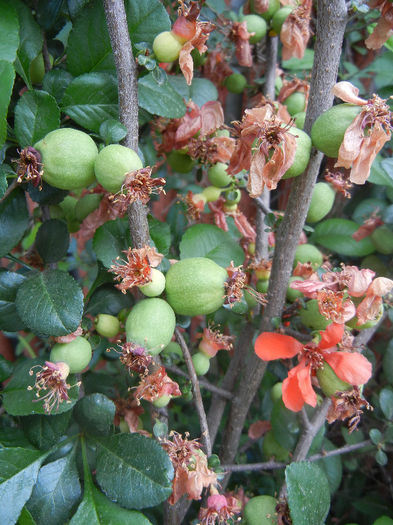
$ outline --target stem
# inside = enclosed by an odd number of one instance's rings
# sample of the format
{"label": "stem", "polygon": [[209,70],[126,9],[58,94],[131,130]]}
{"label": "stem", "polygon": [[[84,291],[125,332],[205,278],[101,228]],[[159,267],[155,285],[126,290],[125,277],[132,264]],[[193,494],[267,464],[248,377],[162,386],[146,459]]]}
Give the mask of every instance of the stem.
{"label": "stem", "polygon": [[10,185],[9,185],[4,194],[0,199],[0,203],[1,202],[6,199],[11,192],[18,186],[17,179],[15,178]]}
{"label": "stem", "polygon": [[22,335],[18,334],[18,338],[21,343],[28,354],[32,359],[35,359],[37,357],[33,349],[29,343]]}
{"label": "stem", "polygon": [[[214,385],[204,378],[202,376],[199,380],[199,385],[207,390],[212,392],[225,399],[232,399],[233,397],[232,393],[227,390],[221,388]],[[165,369],[175,374],[190,380],[190,378],[188,374],[178,367],[174,365],[165,365]]]}

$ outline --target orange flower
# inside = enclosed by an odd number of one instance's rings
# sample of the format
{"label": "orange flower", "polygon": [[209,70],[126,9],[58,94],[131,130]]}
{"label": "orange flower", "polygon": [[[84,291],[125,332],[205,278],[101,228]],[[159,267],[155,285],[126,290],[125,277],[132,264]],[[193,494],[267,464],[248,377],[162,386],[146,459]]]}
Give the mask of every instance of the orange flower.
{"label": "orange flower", "polygon": [[309,26],[310,22],[312,5],[312,0],[302,0],[301,4],[292,11],[283,23],[280,34],[280,39],[283,45],[282,56],[283,60],[288,60],[293,57],[299,58],[303,58],[308,41],[310,37],[310,30]]}
{"label": "orange flower", "polygon": [[371,364],[364,356],[356,352],[350,352],[336,351],[336,345],[342,340],[344,332],[344,324],[331,323],[324,332],[320,332],[321,339],[318,345],[314,342],[304,345],[292,337],[276,333],[264,332],[257,337],[255,344],[255,352],[261,359],[268,361],[282,358],[287,359],[298,355],[298,365],[291,369],[283,383],[283,402],[288,409],[295,411],[301,410],[305,402],[315,408],[317,401],[317,397],[312,385],[311,379],[315,371],[328,363],[339,379],[353,385],[360,385],[366,383],[371,376],[372,371]]}
{"label": "orange flower", "polygon": [[232,342],[234,337],[230,336],[226,336],[222,334],[219,330],[214,328],[213,326],[209,326],[203,330],[202,339],[199,345],[199,350],[205,354],[210,358],[215,356],[219,350],[225,350],[230,351],[233,347]]}

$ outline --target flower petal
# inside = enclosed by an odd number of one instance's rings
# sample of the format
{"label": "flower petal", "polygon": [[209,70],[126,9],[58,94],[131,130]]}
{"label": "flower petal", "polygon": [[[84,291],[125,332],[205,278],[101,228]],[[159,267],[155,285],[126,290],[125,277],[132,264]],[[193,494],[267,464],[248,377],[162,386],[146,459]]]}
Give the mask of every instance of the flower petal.
{"label": "flower petal", "polygon": [[305,402],[311,406],[315,407],[317,402],[317,397],[315,392],[312,387],[311,378],[311,370],[310,365],[301,369],[297,373],[298,383],[303,398]]}
{"label": "flower petal", "polygon": [[382,297],[391,291],[393,287],[393,280],[383,277],[377,277],[371,284],[368,289],[366,295],[369,296],[373,295],[377,296]]}
{"label": "flower petal", "polygon": [[224,124],[224,114],[222,106],[219,101],[207,101],[201,108],[201,112],[202,124],[200,132],[202,136],[208,135],[216,131],[220,127]]}
{"label": "flower petal", "polygon": [[363,355],[357,352],[331,352],[333,353],[323,355],[325,359],[340,379],[352,385],[363,385],[369,380],[372,374],[372,365]]}
{"label": "flower petal", "polygon": [[320,332],[321,338],[319,345],[318,345],[320,349],[327,349],[333,347],[341,341],[344,334],[344,324],[332,323],[322,332]]}
{"label": "flower petal", "polygon": [[[290,371],[287,378],[283,381],[282,390],[282,397],[284,404],[288,409],[296,412],[301,410],[305,402],[309,402],[315,407],[316,401],[316,397],[315,393],[312,389],[311,382],[310,366],[305,367],[302,362]],[[314,395],[315,397],[315,404],[314,404]],[[304,383],[301,387],[301,382]]]}
{"label": "flower petal", "polygon": [[333,95],[339,98],[345,102],[357,105],[363,105],[367,104],[367,101],[359,97],[358,96],[360,90],[349,82],[345,81],[342,81],[335,84],[331,91]]}
{"label": "flower petal", "polygon": [[293,357],[299,353],[302,350],[303,346],[299,341],[290,336],[279,334],[272,332],[262,332],[257,338],[255,342],[255,351],[258,357],[266,361],[289,358]]}

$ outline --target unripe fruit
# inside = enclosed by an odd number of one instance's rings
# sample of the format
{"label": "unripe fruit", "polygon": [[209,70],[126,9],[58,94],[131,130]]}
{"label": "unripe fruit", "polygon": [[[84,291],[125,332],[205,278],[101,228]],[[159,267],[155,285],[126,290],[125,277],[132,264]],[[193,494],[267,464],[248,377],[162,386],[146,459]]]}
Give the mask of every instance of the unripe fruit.
{"label": "unripe fruit", "polygon": [[164,349],[162,353],[162,354],[170,356],[172,354],[173,354],[181,358],[183,358],[183,354],[182,350],[180,346],[177,342],[173,341],[171,341]]}
{"label": "unripe fruit", "polygon": [[254,273],[258,280],[265,281],[269,279],[271,274],[271,269],[269,268],[258,268],[256,269],[255,269]]}
{"label": "unripe fruit", "polygon": [[158,298],[150,298],[139,301],[132,309],[126,321],[126,336],[128,342],[133,342],[144,347],[151,355],[158,355],[170,342],[174,332],[176,321],[174,312],[167,302]]}
{"label": "unripe fruit", "polygon": [[256,33],[249,38],[250,44],[254,44],[258,42],[266,35],[267,29],[267,25],[265,20],[261,16],[254,14],[250,14],[242,17],[241,22],[245,21],[247,26],[247,31],[250,33]]}
{"label": "unripe fruit", "polygon": [[81,131],[70,128],[61,128],[47,134],[41,141],[37,142],[33,147],[41,153],[43,168],[43,178],[45,182],[57,188],[68,190],[73,190],[79,188],[84,188],[93,183],[95,179],[94,170],[94,163],[98,153],[97,147],[91,137],[87,134]]}
{"label": "unripe fruit", "polygon": [[147,297],[156,297],[162,294],[165,288],[165,277],[163,273],[155,268],[151,268],[151,282],[144,285],[138,286],[139,290]]}
{"label": "unripe fruit", "polygon": [[374,521],[373,525],[393,525],[393,519],[387,516],[381,516],[376,520]]}
{"label": "unripe fruit", "polygon": [[333,206],[335,198],[335,192],[331,185],[324,182],[320,182],[315,185],[313,191],[309,209],[307,215],[306,221],[310,223],[314,223],[318,222],[326,216],[331,210]]}
{"label": "unripe fruit", "polygon": [[285,6],[277,10],[272,18],[271,23],[271,27],[276,34],[279,35],[281,31],[282,26],[284,22],[292,11],[293,11],[293,7],[289,6]]}
{"label": "unripe fruit", "polygon": [[204,189],[202,193],[205,195],[207,202],[214,202],[218,200],[221,194],[221,189],[217,187],[213,186],[209,186],[205,188]]}
{"label": "unripe fruit", "polygon": [[295,268],[298,262],[303,263],[311,263],[314,269],[314,270],[321,266],[323,262],[323,256],[321,252],[313,245],[307,243],[301,244],[297,246],[295,253],[294,264]]}
{"label": "unripe fruit", "polygon": [[262,449],[264,456],[267,460],[271,459],[273,456],[277,461],[281,461],[285,462],[289,460],[289,451],[280,445],[277,441],[274,436],[273,431],[270,431],[265,434],[263,440]]}
{"label": "unripe fruit", "polygon": [[375,229],[371,236],[371,240],[377,251],[385,255],[393,253],[393,233],[388,226],[384,225]]}
{"label": "unripe fruit", "polygon": [[247,80],[245,76],[239,73],[233,73],[226,78],[224,84],[228,91],[232,93],[239,94],[243,92],[247,84]]}
{"label": "unripe fruit", "polygon": [[168,405],[173,396],[169,395],[162,395],[162,396],[156,399],[152,402],[153,405],[158,408],[162,408]]}
{"label": "unripe fruit", "polygon": [[202,200],[203,206],[207,203],[207,199],[205,194],[203,193],[197,193],[192,195],[192,200],[195,205],[199,205],[197,206],[200,207],[200,203]]}
{"label": "unripe fruit", "polygon": [[246,504],[244,510],[244,516],[246,519],[247,525],[277,525],[277,517],[276,508],[278,501],[271,496],[266,495],[262,495],[251,498]]}
{"label": "unripe fruit", "polygon": [[288,111],[291,116],[304,111],[306,106],[306,100],[304,92],[294,92],[285,99],[283,103],[287,108]]}
{"label": "unripe fruit", "polygon": [[361,331],[368,328],[371,328],[377,324],[378,324],[382,317],[384,312],[384,308],[383,304],[382,304],[378,315],[376,319],[367,321],[364,323],[360,325],[358,325],[358,319],[356,316],[346,322],[346,326],[350,327],[351,329],[355,329]]}
{"label": "unripe fruit", "polygon": [[209,168],[207,173],[210,183],[215,186],[219,188],[225,187],[231,182],[232,178],[227,172],[228,165],[221,162],[218,162]]}
{"label": "unripe fruit", "polygon": [[244,291],[241,300],[234,303],[230,309],[231,312],[240,315],[242,315],[249,311],[247,310],[249,309],[247,301],[246,302],[244,295]]}
{"label": "unripe fruit", "polygon": [[254,255],[256,250],[256,247],[254,242],[250,242],[248,245],[247,249],[249,254],[252,255]]}
{"label": "unripe fruit", "polygon": [[282,382],[278,382],[271,388],[270,392],[270,396],[273,402],[273,403],[282,399]]}
{"label": "unripe fruit", "polygon": [[166,290],[168,302],[177,314],[194,316],[212,313],[222,306],[224,301],[225,290],[224,283],[228,277],[226,270],[208,258],[200,257],[195,257],[181,260],[170,267],[166,276]]}
{"label": "unripe fruit", "polygon": [[[29,74],[32,84],[41,84],[43,80],[45,73],[45,68],[44,61],[42,53],[38,54],[31,62],[29,68]],[[53,56],[49,55],[50,64],[53,65]]]}
{"label": "unripe fruit", "polygon": [[319,311],[318,301],[316,299],[312,299],[307,302],[306,307],[301,309],[299,313],[300,318],[303,324],[313,330],[324,330],[332,322],[326,319]]}
{"label": "unripe fruit", "polygon": [[85,195],[78,200],[75,205],[75,216],[77,220],[81,222],[91,213],[96,209],[97,209],[103,196],[102,194],[94,193]]}
{"label": "unripe fruit", "polygon": [[225,129],[220,129],[216,131],[214,135],[217,137],[230,137],[230,133],[229,130]]}
{"label": "unripe fruit", "polygon": [[66,363],[69,367],[71,373],[77,373],[82,372],[90,362],[92,355],[92,349],[90,343],[84,338],[79,336],[69,343],[58,343],[53,346],[50,355],[50,361],[55,363],[60,362]]}
{"label": "unripe fruit", "polygon": [[205,375],[208,371],[210,367],[210,361],[209,357],[205,354],[201,352],[196,352],[192,357],[192,359],[195,371],[198,376]]}
{"label": "unripe fruit", "polygon": [[312,126],[311,133],[312,142],[315,147],[330,157],[337,158],[340,147],[344,137],[345,131],[355,118],[361,111],[362,107],[345,103],[334,106],[319,116]]}
{"label": "unripe fruit", "polygon": [[[269,6],[267,10],[263,13],[260,13],[260,16],[264,18],[267,21],[269,21],[280,7],[280,0],[269,0]],[[250,9],[253,13],[255,11],[254,8],[254,0],[250,0]]]}
{"label": "unripe fruit", "polygon": [[278,95],[283,85],[283,81],[281,77],[282,76],[277,76],[275,80],[275,91],[276,95]]}
{"label": "unripe fruit", "polygon": [[181,49],[183,44],[180,39],[175,34],[170,31],[164,31],[156,36],[153,42],[153,51],[156,58],[158,62],[164,62],[162,63],[172,62],[178,59],[179,55]]}
{"label": "unripe fruit", "polygon": [[257,306],[258,302],[253,294],[251,294],[246,288],[244,291],[244,298],[247,304],[249,310],[251,310]]}
{"label": "unripe fruit", "polygon": [[236,204],[232,204],[224,203],[223,206],[223,211],[226,212],[234,212],[238,209],[238,205]]}
{"label": "unripe fruit", "polygon": [[136,152],[124,146],[116,144],[112,144],[105,147],[100,151],[95,161],[94,168],[96,177],[99,183],[108,191],[112,193],[118,193],[126,178],[126,174],[135,170],[141,169],[143,166],[142,162]]}
{"label": "unripe fruit", "polygon": [[303,130],[305,121],[306,114],[305,110],[294,115],[293,116],[293,117],[295,121],[295,125],[298,129]]}
{"label": "unripe fruit", "polygon": [[[298,290],[295,289],[288,286],[286,294],[286,298],[289,302],[293,302],[298,298],[303,297],[303,293]],[[301,277],[293,276],[289,278],[289,284],[294,281],[301,281],[305,280]]]}
{"label": "unripe fruit", "polygon": [[95,328],[98,333],[103,336],[111,338],[116,336],[119,332],[120,328],[120,322],[118,318],[114,316],[107,314],[99,314],[95,320]]}
{"label": "unripe fruit", "polygon": [[311,150],[312,145],[310,137],[303,131],[297,128],[293,127],[288,130],[288,132],[296,137],[296,151],[294,161],[290,168],[286,172],[282,178],[285,179],[295,177],[303,173],[307,166],[309,161]]}
{"label": "unripe fruit", "polygon": [[241,190],[237,189],[233,190],[231,190],[225,191],[224,196],[227,205],[232,205],[237,204],[240,202],[241,198]]}
{"label": "unripe fruit", "polygon": [[334,395],[338,392],[349,390],[352,388],[352,385],[342,380],[336,375],[334,371],[329,364],[325,362],[322,368],[317,369],[316,374],[321,388],[325,395],[329,397]]}
{"label": "unripe fruit", "polygon": [[258,280],[256,284],[256,288],[258,292],[263,293],[267,293],[269,285],[269,280]]}
{"label": "unripe fruit", "polygon": [[175,172],[180,173],[189,173],[192,169],[194,165],[193,159],[187,154],[183,152],[179,151],[173,151],[168,155],[167,160],[169,165]]}

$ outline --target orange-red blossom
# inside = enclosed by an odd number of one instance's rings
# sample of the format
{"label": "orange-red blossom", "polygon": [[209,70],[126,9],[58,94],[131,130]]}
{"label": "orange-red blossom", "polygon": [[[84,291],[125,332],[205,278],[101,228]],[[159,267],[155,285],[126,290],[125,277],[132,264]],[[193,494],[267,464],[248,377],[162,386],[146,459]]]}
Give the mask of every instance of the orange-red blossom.
{"label": "orange-red blossom", "polygon": [[269,332],[264,332],[257,337],[255,344],[255,353],[262,359],[266,361],[298,357],[298,365],[291,369],[283,383],[282,392],[282,398],[285,406],[292,411],[300,411],[305,403],[315,407],[317,402],[317,396],[313,388],[312,383],[316,370],[328,363],[340,380],[356,386],[364,384],[370,379],[372,372],[372,365],[364,356],[357,352],[337,351],[336,346],[342,339],[344,334],[344,325],[333,323],[320,333],[321,338],[318,344],[314,342],[304,345],[290,336]]}

